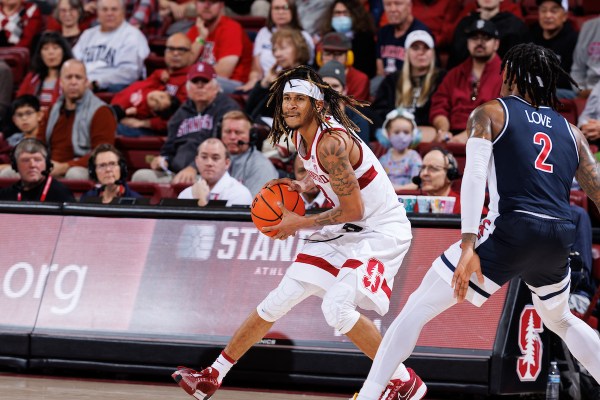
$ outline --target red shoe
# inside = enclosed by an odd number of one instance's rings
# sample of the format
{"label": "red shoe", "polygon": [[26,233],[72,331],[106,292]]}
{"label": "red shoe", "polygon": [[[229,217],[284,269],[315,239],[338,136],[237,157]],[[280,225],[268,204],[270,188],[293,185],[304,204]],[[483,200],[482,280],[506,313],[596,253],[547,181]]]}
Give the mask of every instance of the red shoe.
{"label": "red shoe", "polygon": [[221,385],[218,381],[219,372],[211,367],[206,368],[199,372],[187,367],[178,367],[178,370],[171,375],[178,385],[190,395],[199,400],[209,400]]}
{"label": "red shoe", "polygon": [[411,368],[407,368],[410,375],[410,379],[404,382],[399,379],[392,379],[388,384],[380,399],[381,400],[418,400],[423,398],[427,392],[427,388],[423,381],[419,377]]}

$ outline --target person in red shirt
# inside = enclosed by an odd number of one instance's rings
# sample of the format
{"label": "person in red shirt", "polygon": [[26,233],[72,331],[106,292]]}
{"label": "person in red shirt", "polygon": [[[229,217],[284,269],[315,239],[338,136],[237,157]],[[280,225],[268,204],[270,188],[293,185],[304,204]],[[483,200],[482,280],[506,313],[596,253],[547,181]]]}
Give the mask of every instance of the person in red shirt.
{"label": "person in red shirt", "polygon": [[196,23],[186,34],[193,41],[192,52],[195,60],[211,64],[217,73],[217,80],[225,93],[232,93],[247,81],[251,67],[253,45],[245,31],[239,23],[224,15],[225,3],[221,0],[202,0],[197,2],[197,16]]}
{"label": "person in red shirt", "polygon": [[17,92],[17,97],[28,94],[36,96],[39,99],[42,111],[47,112],[57,100],[61,94],[59,82],[59,71],[65,61],[73,57],[70,47],[64,38],[57,32],[44,32],[40,38],[35,52],[32,57],[31,70],[24,78]]}
{"label": "person in red shirt", "polygon": [[43,23],[41,13],[38,7],[33,3],[27,3],[22,0],[0,0],[0,47],[8,47],[12,46],[19,47],[31,48],[34,39],[42,30]]}
{"label": "person in red shirt", "polygon": [[[179,105],[185,101],[187,97],[185,86],[187,79],[187,73],[192,62],[191,41],[184,33],[175,33],[167,39],[165,51],[165,60],[166,68],[155,70],[147,79],[135,82],[120,92],[116,94],[111,102],[119,117],[118,134],[133,137],[148,135],[162,135],[166,134],[168,118],[172,115]],[[135,107],[135,112],[126,113],[127,109]],[[154,92],[149,100],[148,95]],[[176,99],[169,97],[174,95]],[[116,107],[122,111],[120,113]]]}
{"label": "person in red shirt", "polygon": [[353,67],[354,55],[352,51],[352,45],[350,40],[345,34],[335,32],[325,34],[320,44],[320,49],[317,54],[317,62],[320,66],[324,65],[328,62],[334,60],[339,62],[346,67],[346,93],[358,100],[369,101],[369,87],[370,83],[367,75],[359,70]]}
{"label": "person in red shirt", "polygon": [[467,29],[469,58],[448,72],[431,98],[430,119],[437,133],[434,141],[447,141],[466,142],[467,138],[466,131],[467,120],[471,112],[478,106],[499,96],[502,82],[500,57],[496,53],[499,46],[498,31],[491,21],[481,19],[476,21]]}

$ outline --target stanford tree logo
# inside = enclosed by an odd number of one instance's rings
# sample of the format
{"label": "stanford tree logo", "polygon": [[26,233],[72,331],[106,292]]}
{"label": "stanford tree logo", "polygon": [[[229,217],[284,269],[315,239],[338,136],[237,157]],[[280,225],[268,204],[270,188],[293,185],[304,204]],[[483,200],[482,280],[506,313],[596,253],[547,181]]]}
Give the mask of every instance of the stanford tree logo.
{"label": "stanford tree logo", "polygon": [[517,365],[517,371],[520,381],[524,382],[529,381],[535,381],[539,375],[541,369],[541,365],[543,350],[543,345],[539,333],[544,331],[542,320],[532,305],[526,305],[521,313],[519,323],[519,347],[523,356],[518,358]]}

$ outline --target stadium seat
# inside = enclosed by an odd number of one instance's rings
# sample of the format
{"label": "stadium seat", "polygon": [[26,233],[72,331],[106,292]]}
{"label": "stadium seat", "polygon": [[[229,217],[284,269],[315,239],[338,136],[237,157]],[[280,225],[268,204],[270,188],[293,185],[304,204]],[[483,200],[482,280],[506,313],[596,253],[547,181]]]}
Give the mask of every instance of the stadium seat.
{"label": "stadium seat", "polygon": [[233,16],[231,18],[240,23],[243,28],[248,35],[252,42],[253,42],[259,30],[266,25],[266,18],[257,16]]}
{"label": "stadium seat", "polygon": [[370,149],[371,149],[377,158],[379,158],[383,156],[383,155],[387,153],[387,148],[377,141],[371,141],[369,144]]}
{"label": "stadium seat", "polygon": [[564,116],[571,124],[577,125],[578,116],[577,111],[577,107],[574,100],[566,99],[561,100],[562,105],[559,109],[560,114]]}
{"label": "stadium seat", "polygon": [[164,57],[161,56],[156,54],[157,53],[152,52],[146,59],[144,62],[147,71],[147,75],[150,76],[155,70],[160,69],[165,69],[166,65]]}
{"label": "stadium seat", "polygon": [[134,191],[145,197],[150,199],[150,204],[155,205],[159,203],[161,199],[166,198],[172,198],[176,196],[173,190],[169,184],[161,184],[145,182],[128,182],[129,187]]}
{"label": "stadium seat", "polygon": [[0,178],[0,188],[3,188],[11,186],[16,183],[19,179],[17,178]]}
{"label": "stadium seat", "polygon": [[185,189],[190,186],[189,184],[185,183],[179,183],[177,184],[172,184],[170,185],[173,192],[173,197],[175,197],[175,198]]}
{"label": "stadium seat", "polygon": [[597,0],[581,0],[581,6],[583,10],[583,14],[586,15],[593,15],[600,14],[600,2]]}
{"label": "stadium seat", "polygon": [[95,184],[92,180],[83,180],[63,179],[59,179],[61,183],[63,183],[73,194],[76,199],[79,200],[82,194],[94,188]]}
{"label": "stadium seat", "polygon": [[123,154],[128,166],[130,175],[136,170],[143,168],[149,168],[151,160],[160,153],[160,151],[166,139],[165,137],[151,136],[132,138],[120,136],[116,137],[115,145]]}
{"label": "stadium seat", "polygon": [[13,76],[14,87],[15,93],[29,69],[30,63],[30,56],[28,48],[16,47],[4,47],[0,49],[0,60],[4,60],[12,70]]}

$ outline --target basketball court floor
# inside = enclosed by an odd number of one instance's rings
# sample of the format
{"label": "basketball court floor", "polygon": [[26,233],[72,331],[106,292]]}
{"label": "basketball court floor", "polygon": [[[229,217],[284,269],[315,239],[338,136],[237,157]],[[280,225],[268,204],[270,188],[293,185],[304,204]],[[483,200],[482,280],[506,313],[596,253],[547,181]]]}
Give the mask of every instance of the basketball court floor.
{"label": "basketball court floor", "polygon": [[[0,399],[7,400],[29,400],[33,399],[46,400],[188,400],[193,399],[175,384],[163,383],[134,382],[122,381],[85,379],[62,377],[26,375],[7,373],[0,373]],[[307,394],[296,392],[283,392],[221,388],[210,400],[325,400],[348,399],[351,394]]]}

